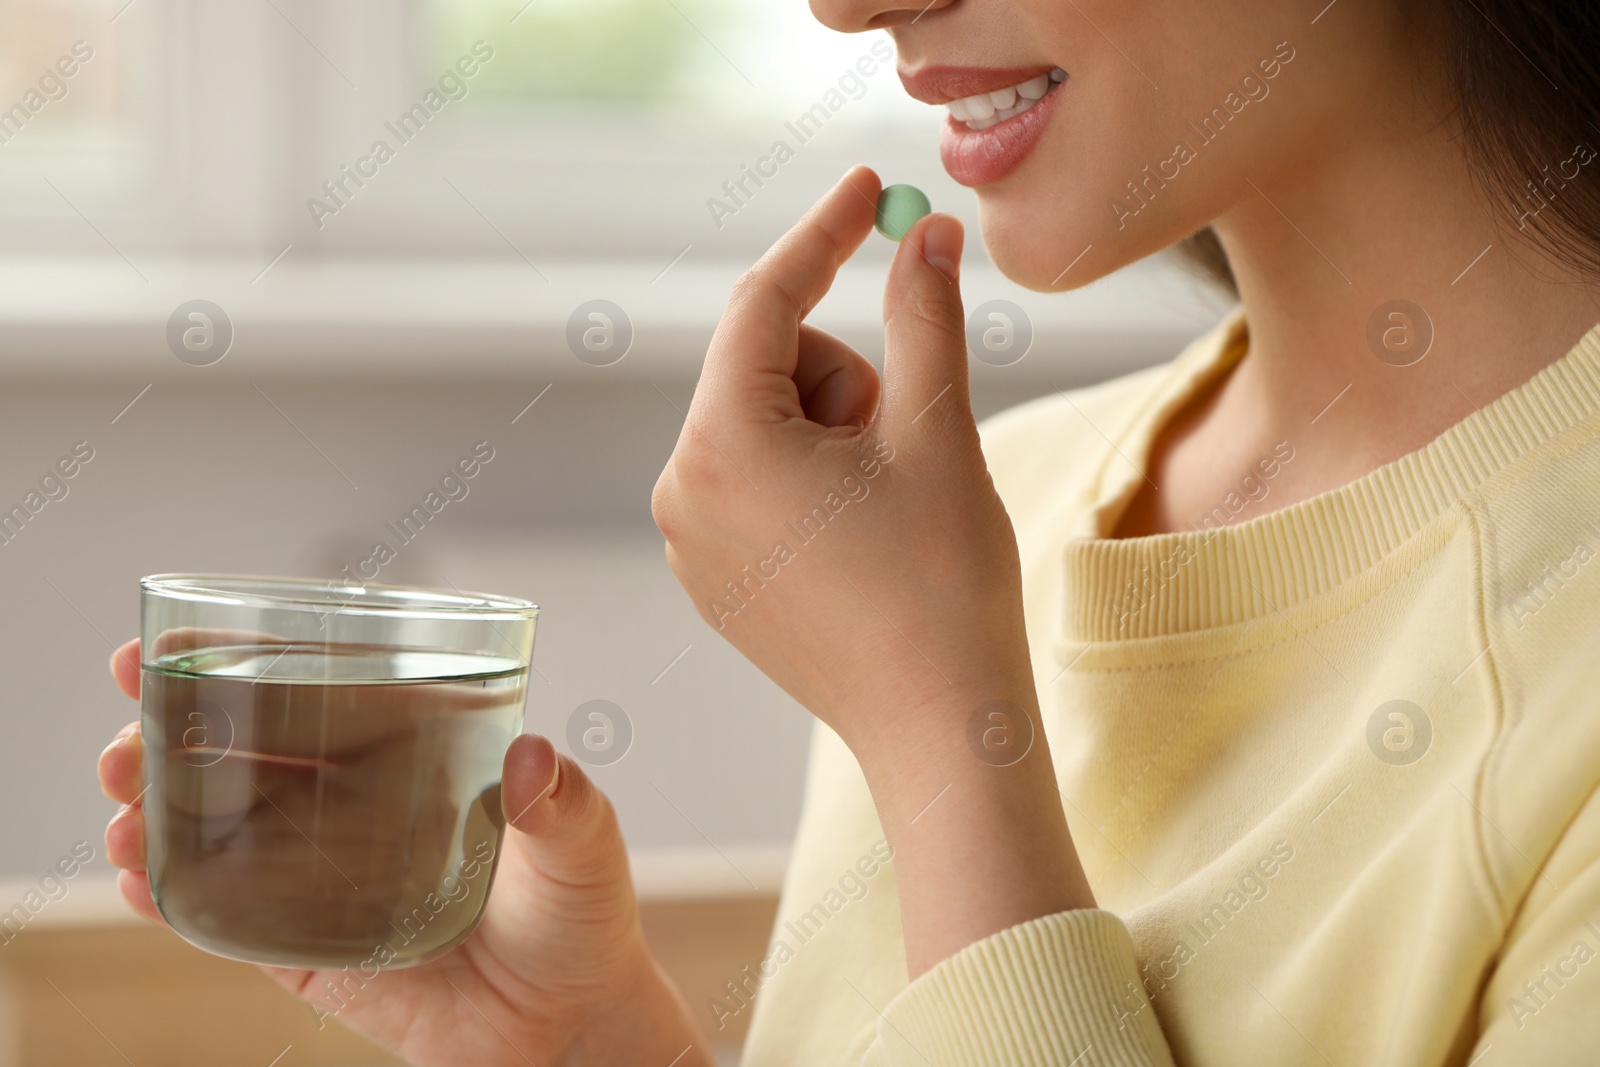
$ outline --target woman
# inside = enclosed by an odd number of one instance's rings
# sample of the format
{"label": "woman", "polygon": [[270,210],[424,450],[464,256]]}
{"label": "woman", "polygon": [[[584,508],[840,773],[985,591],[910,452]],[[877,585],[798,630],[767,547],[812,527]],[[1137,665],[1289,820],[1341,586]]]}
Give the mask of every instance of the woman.
{"label": "woman", "polygon": [[[1595,158],[1600,13],[1576,2],[1119,4],[1096,0],[812,0],[821,21],[841,31],[888,30],[908,92],[952,111],[940,145],[948,170],[977,191],[986,245],[1007,275],[1040,291],[1077,287],[1193,233],[1237,286],[1243,307],[1168,366],[1012,410],[977,430],[969,413],[956,219],[932,215],[906,235],[887,279],[885,373],[802,321],[870,228],[878,178],[853,170],[738,284],[712,344],[692,411],[652,502],[671,565],[708,622],[819,717],[806,809],[771,956],[723,1013],[761,986],[747,1064],[1580,1064],[1600,1056],[1600,669],[1591,651],[1600,613],[1600,290],[1600,197]],[[518,816],[486,923],[460,951],[430,966],[383,976],[384,992],[341,1017],[416,1063],[708,1063],[695,1018],[644,949],[610,806],[544,738],[522,737],[506,757],[505,808]],[[107,839],[132,905],[153,915],[143,875],[136,732],[129,728],[102,759],[107,792],[126,803]],[[138,683],[130,647],[113,667],[130,696]],[[310,999],[318,974],[279,973]]]}

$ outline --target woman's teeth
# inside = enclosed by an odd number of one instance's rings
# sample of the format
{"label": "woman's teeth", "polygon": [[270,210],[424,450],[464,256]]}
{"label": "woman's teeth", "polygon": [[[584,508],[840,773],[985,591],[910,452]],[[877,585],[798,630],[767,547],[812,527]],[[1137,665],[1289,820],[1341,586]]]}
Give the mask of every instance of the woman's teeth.
{"label": "woman's teeth", "polygon": [[1031,107],[1066,77],[1066,73],[1061,67],[1017,85],[950,101],[946,105],[951,116],[971,130],[981,131],[1017,115]]}

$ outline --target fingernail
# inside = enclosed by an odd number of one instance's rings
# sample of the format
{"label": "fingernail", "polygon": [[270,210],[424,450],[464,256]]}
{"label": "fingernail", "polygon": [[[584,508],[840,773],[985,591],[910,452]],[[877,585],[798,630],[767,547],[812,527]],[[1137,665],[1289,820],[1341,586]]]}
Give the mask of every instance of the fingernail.
{"label": "fingernail", "polygon": [[862,416],[858,414],[851,416],[848,421],[850,425],[854,426],[858,429],[864,429],[867,420]]}
{"label": "fingernail", "polygon": [[953,280],[957,275],[963,240],[963,232],[959,221],[952,215],[934,215],[924,230],[922,252],[928,263],[948,279]]}
{"label": "fingernail", "polygon": [[101,756],[102,760],[109,752],[122,745],[132,736],[137,724],[131,723],[124,727],[102,751]]}
{"label": "fingernail", "polygon": [[[504,809],[508,825],[516,826],[526,814],[553,792],[559,780],[560,772],[560,760],[553,747],[549,746],[552,763],[552,768],[549,779],[543,788],[531,799],[524,804],[514,814],[509,807]],[[514,745],[523,738],[534,738],[550,746],[549,740],[538,734],[528,733],[519,736],[513,743]],[[524,753],[518,760],[526,759],[530,754]],[[503,794],[502,803],[506,802]]]}
{"label": "fingernail", "polygon": [[560,760],[557,758],[553,760],[552,773],[549,781],[533,803],[537,803],[545,799],[554,792],[560,781]]}

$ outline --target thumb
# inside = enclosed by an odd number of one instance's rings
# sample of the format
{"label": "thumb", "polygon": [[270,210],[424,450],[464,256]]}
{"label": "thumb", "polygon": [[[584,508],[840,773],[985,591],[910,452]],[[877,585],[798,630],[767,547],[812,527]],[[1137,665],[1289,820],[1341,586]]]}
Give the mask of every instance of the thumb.
{"label": "thumb", "polygon": [[597,788],[574,760],[558,754],[548,739],[531,733],[514,738],[504,759],[501,800],[509,830],[508,847],[519,849],[535,868],[553,880],[573,887],[600,888],[628,882],[627,855],[615,814],[608,798]]}
{"label": "thumb", "polygon": [[964,316],[959,286],[959,267],[964,241],[962,224],[952,215],[934,214],[921,219],[901,241],[889,274],[884,298],[885,358],[883,404],[885,428],[905,430],[915,421],[919,430],[930,423],[948,425],[952,418],[971,422]]}

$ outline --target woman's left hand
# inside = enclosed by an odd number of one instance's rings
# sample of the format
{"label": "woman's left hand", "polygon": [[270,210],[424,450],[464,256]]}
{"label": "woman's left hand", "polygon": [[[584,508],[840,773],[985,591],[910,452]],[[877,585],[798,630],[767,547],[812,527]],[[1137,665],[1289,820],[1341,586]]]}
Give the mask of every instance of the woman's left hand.
{"label": "woman's left hand", "polygon": [[858,166],[837,185],[737,283],[711,343],[698,389],[673,455],[654,489],[653,513],[667,540],[667,559],[704,618],[753,662],[840,734],[863,762],[896,759],[936,737],[964,745],[968,720],[980,705],[1000,699],[1030,708],[1035,700],[1023,624],[1019,563],[1013,530],[988,474],[969,402],[966,346],[958,274],[963,237],[960,221],[946,214],[924,217],[901,241],[889,273],[884,302],[886,345],[883,379],[856,351],[803,321],[872,228],[880,181],[871,170]]}

